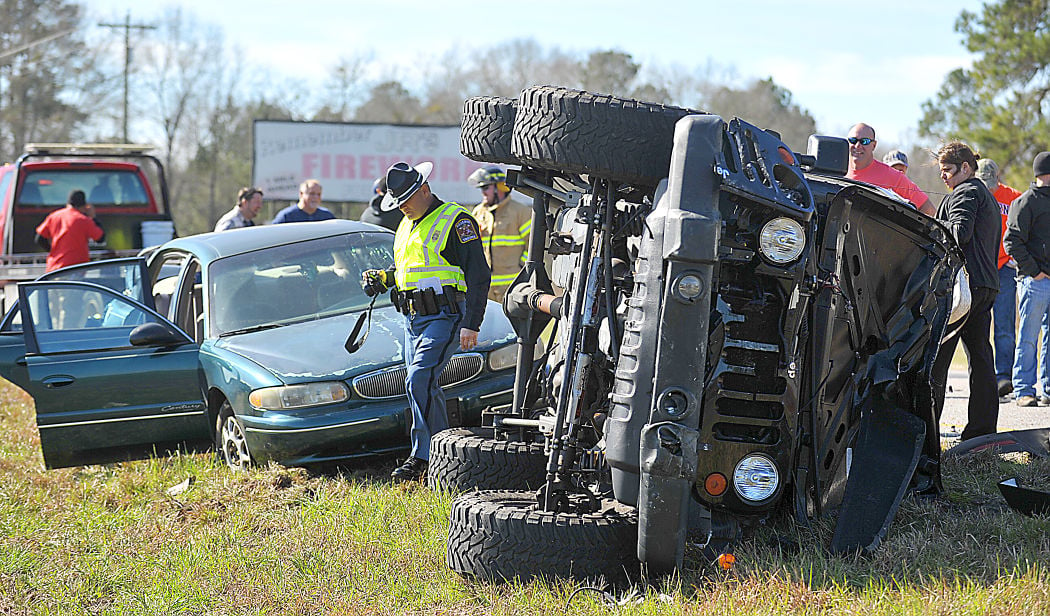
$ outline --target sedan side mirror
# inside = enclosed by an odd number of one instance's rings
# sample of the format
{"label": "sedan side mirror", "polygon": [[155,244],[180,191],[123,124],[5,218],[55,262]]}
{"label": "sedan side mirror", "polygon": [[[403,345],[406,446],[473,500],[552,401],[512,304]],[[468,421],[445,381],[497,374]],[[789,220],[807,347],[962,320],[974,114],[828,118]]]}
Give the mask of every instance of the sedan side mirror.
{"label": "sedan side mirror", "polygon": [[164,324],[153,322],[149,322],[135,327],[131,332],[129,338],[130,344],[134,346],[171,346],[187,342],[186,338]]}

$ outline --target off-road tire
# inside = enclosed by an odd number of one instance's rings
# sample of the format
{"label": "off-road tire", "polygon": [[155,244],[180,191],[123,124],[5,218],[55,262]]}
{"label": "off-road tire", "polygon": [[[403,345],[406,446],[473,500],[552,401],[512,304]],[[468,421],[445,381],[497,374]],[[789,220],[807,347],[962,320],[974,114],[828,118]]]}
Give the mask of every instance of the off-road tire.
{"label": "off-road tire", "polygon": [[445,430],[436,434],[432,437],[428,470],[428,485],[433,489],[459,492],[473,490],[538,490],[545,481],[547,460],[542,443],[498,440],[494,438],[492,428],[471,427]]}
{"label": "off-road tire", "polygon": [[667,176],[673,143],[674,125],[681,117],[702,112],[552,86],[534,86],[521,91],[510,151],[525,165],[590,175],[630,184],[651,187]]}
{"label": "off-road tire", "polygon": [[517,579],[523,582],[539,576],[584,580],[602,577],[613,584],[636,578],[640,567],[636,557],[637,521],[635,510],[612,500],[602,500],[602,512],[586,515],[537,511],[535,493],[530,491],[486,491],[465,493],[452,502],[446,562],[452,570],[466,577],[497,582]]}
{"label": "off-road tire", "polygon": [[511,153],[511,142],[516,113],[517,100],[500,97],[474,97],[467,99],[464,103],[461,131],[460,150],[463,155],[475,161],[516,165],[520,165],[520,161]]}

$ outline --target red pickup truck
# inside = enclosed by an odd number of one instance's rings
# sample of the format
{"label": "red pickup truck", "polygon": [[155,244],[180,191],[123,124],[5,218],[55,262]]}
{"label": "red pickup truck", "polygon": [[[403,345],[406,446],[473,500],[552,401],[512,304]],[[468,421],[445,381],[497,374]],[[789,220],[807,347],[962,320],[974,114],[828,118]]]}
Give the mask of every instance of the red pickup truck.
{"label": "red pickup truck", "polygon": [[28,144],[24,154],[14,163],[0,166],[0,283],[4,288],[4,298],[17,297],[15,285],[7,283],[34,279],[43,273],[47,254],[34,243],[35,228],[49,213],[65,206],[69,193],[75,189],[83,190],[89,203],[94,204],[97,220],[106,232],[104,241],[90,244],[92,260],[134,255],[141,249],[170,239],[174,234],[168,203],[168,192],[163,166],[150,152],[153,146],[126,144]]}

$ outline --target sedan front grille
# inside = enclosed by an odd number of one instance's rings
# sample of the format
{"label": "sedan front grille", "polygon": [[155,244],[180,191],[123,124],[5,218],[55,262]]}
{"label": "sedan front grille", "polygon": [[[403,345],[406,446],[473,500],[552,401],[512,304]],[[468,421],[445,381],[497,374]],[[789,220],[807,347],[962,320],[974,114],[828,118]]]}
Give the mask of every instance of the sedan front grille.
{"label": "sedan front grille", "polygon": [[[362,398],[371,399],[402,397],[406,396],[407,369],[404,365],[377,371],[356,377],[351,383],[356,394]],[[448,387],[469,381],[481,373],[485,361],[480,353],[466,353],[453,356],[439,377],[439,386]]]}

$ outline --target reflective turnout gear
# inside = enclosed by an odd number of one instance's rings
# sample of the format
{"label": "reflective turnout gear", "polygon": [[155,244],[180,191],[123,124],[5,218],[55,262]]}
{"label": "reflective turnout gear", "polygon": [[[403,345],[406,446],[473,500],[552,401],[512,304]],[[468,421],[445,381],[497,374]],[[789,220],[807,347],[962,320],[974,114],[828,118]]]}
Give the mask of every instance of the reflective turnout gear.
{"label": "reflective turnout gear", "polygon": [[514,201],[508,196],[492,208],[480,203],[471,213],[478,222],[482,237],[482,243],[486,258],[492,270],[492,275],[488,298],[501,303],[510,284],[520,271],[527,257],[528,242],[531,229],[531,208]]}

